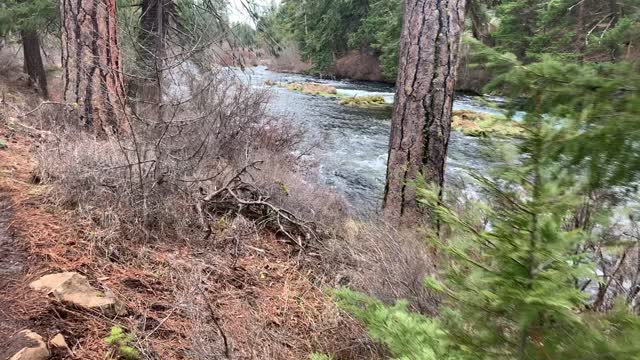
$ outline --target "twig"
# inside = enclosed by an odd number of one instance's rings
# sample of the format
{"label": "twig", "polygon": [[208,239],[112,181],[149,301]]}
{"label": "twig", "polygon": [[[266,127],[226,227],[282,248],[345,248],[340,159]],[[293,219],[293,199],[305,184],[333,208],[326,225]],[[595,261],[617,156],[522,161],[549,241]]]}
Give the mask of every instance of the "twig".
{"label": "twig", "polygon": [[225,357],[231,360],[231,351],[229,346],[227,337],[223,329],[218,320],[216,313],[211,304],[208,300],[208,298],[200,286],[196,287],[200,293],[203,297],[208,308],[211,314],[212,320],[218,331],[223,340],[224,345],[225,349]]}
{"label": "twig", "polygon": [[66,106],[71,104],[61,102],[47,101],[43,101],[37,106],[33,109],[25,113],[19,115],[17,116],[22,118],[27,116],[35,112],[40,109],[43,105],[61,105]]}
{"label": "twig", "polygon": [[146,334],[145,338],[142,340],[145,341],[154,333],[166,322],[176,309],[176,307],[173,307],[167,316],[161,320],[155,328],[147,335]]}

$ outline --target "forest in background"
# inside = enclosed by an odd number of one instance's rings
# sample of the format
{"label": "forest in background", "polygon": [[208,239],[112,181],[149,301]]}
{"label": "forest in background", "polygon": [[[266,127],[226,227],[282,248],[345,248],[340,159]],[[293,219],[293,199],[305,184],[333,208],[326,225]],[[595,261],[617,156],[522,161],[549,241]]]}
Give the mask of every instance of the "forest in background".
{"label": "forest in background", "polygon": [[[582,1],[566,0],[551,1],[535,0],[469,0],[466,9],[465,33],[467,37],[471,37],[496,50],[515,54],[519,60],[529,63],[539,60],[543,54],[552,54],[567,61],[580,61],[613,62],[638,58],[640,53],[637,42],[637,36],[640,24],[637,0],[586,0]],[[317,74],[334,75],[345,77],[353,76],[394,82],[396,78],[400,34],[402,27],[403,0],[356,0],[290,1],[284,0],[277,6],[273,6],[260,16],[256,26],[258,43],[277,56],[291,47],[297,49],[303,59],[311,63],[310,71]],[[379,70],[356,74],[356,67],[379,67]],[[462,62],[472,66],[473,53],[466,53]],[[490,75],[478,72],[469,75],[483,78],[485,85]],[[471,85],[477,90],[483,86]]]}
{"label": "forest in background", "polygon": [[[25,327],[40,333],[41,358],[179,359],[246,358],[285,359],[589,359],[638,360],[640,325],[640,231],[638,210],[640,89],[637,52],[638,1],[489,1],[405,0],[407,12],[395,1],[285,1],[265,13],[252,13],[257,27],[229,23],[225,1],[12,0],[0,4],[2,42],[0,160],[0,221],[1,279],[0,346]],[[249,86],[228,70],[245,67],[250,57],[296,58],[328,76],[349,51],[367,52],[378,60],[386,77],[396,71],[396,95],[391,121],[385,193],[381,211],[364,218],[354,215],[341,197],[320,184],[302,155],[306,130],[268,111],[270,90]],[[491,72],[483,92],[504,94],[504,122],[519,129],[519,136],[487,145],[500,164],[484,173],[470,172],[480,197],[464,196],[445,183],[456,69],[461,61]],[[97,299],[113,301],[103,308],[75,304],[60,290],[39,294],[31,280],[71,271]],[[67,349],[59,349],[51,343],[58,334],[67,339]],[[0,347],[0,358],[21,346]]]}

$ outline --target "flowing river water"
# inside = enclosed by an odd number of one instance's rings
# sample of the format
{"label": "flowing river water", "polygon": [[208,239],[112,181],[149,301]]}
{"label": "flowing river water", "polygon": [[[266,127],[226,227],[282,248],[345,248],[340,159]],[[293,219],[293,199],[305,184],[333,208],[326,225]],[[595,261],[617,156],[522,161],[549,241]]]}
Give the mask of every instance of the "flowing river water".
{"label": "flowing river water", "polygon": [[[275,86],[271,87],[264,84],[266,80],[278,82],[301,82],[310,81],[330,85],[336,88],[339,94],[358,96],[381,95],[389,102],[393,102],[394,88],[388,84],[364,82],[325,80],[303,75],[271,72],[264,67],[247,68],[243,72],[235,71],[242,79],[257,88],[269,88],[273,95],[268,110],[274,115],[289,118],[293,123],[304,128],[307,134],[309,144],[318,143],[309,154],[317,164],[321,181],[345,197],[353,207],[363,211],[373,210],[380,206],[384,188],[390,128],[391,111],[354,108],[340,105],[336,99],[299,93]],[[468,172],[478,172],[482,173],[491,168],[494,163],[490,154],[493,147],[490,141],[472,137],[453,131],[451,135],[447,164],[447,184],[460,187],[472,192],[473,187],[468,185]],[[486,105],[482,98],[463,95],[457,95],[454,104],[454,109],[465,109],[479,112],[494,113],[500,111]]]}

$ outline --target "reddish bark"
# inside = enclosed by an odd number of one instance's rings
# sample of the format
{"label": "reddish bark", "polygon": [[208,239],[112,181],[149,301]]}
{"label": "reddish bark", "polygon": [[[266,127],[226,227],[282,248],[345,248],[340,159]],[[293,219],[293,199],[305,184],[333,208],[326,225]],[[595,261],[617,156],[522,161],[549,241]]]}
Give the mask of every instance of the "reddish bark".
{"label": "reddish bark", "polygon": [[92,129],[100,136],[116,133],[122,130],[121,122],[124,106],[124,88],[117,33],[116,8],[116,0],[61,0],[62,22],[62,61],[64,72],[64,101],[76,103],[80,114],[81,123],[88,128]]}
{"label": "reddish bark", "polygon": [[417,203],[415,187],[411,184],[423,173],[427,181],[443,186],[444,182],[445,165],[451,125],[451,115],[461,32],[464,22],[465,0],[407,0],[399,55],[400,59],[391,132],[386,185],[384,197],[384,213],[391,219],[401,223],[409,224],[417,222],[422,212]]}

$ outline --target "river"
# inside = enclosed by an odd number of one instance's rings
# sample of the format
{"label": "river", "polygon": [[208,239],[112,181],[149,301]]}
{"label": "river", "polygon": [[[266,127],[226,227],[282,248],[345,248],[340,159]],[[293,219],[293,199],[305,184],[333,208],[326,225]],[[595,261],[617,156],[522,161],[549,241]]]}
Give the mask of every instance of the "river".
{"label": "river", "polygon": [[[265,80],[279,82],[300,82],[311,81],[334,86],[340,94],[354,96],[382,95],[386,101],[393,102],[394,88],[388,84],[367,82],[326,80],[302,75],[271,72],[264,67],[247,68],[243,72],[235,71],[242,79],[257,88],[268,88],[272,93],[269,111],[274,115],[285,117],[306,130],[309,144],[318,143],[309,153],[317,165],[321,182],[344,196],[354,208],[364,211],[374,210],[380,206],[384,187],[391,115],[390,110],[375,110],[354,108],[340,105],[336,99],[299,93],[282,88],[265,86]],[[447,164],[447,185],[464,189],[468,193],[473,193],[474,186],[470,186],[468,172],[484,172],[492,167],[491,152],[496,150],[491,141],[470,137],[454,131],[451,135]],[[461,95],[456,96],[453,109],[466,109],[479,112],[494,113],[500,110],[487,106],[481,97]]]}

